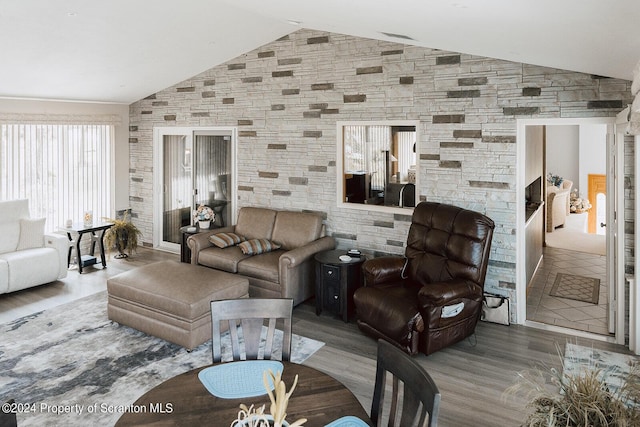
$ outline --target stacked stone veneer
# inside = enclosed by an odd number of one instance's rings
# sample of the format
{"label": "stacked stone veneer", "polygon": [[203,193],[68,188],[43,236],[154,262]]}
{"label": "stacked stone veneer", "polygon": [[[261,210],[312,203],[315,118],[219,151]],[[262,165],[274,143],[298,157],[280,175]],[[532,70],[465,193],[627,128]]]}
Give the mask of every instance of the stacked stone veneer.
{"label": "stacked stone veneer", "polygon": [[152,241],[152,130],[158,126],[233,126],[238,128],[237,181],[239,206],[262,206],[285,209],[319,211],[325,213],[328,234],[335,236],[342,247],[355,247],[380,253],[402,253],[411,217],[407,216],[336,208],[336,122],[351,120],[419,120],[419,199],[450,203],[483,212],[496,221],[487,286],[515,290],[516,235],[516,118],[535,118],[613,116],[630,102],[630,82],[488,58],[329,33],[301,30],[130,105],[131,203],[137,225],[141,228],[147,241]]}

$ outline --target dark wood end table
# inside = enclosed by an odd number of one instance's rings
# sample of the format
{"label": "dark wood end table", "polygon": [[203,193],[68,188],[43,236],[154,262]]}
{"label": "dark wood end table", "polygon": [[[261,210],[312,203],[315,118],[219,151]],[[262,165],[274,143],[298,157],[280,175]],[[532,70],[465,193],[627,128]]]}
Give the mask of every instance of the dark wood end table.
{"label": "dark wood end table", "polygon": [[341,316],[344,321],[348,322],[350,316],[356,312],[353,301],[353,294],[355,290],[363,285],[362,265],[366,259],[365,255],[354,257],[348,262],[340,261],[339,256],[348,254],[346,250],[331,250],[321,252],[315,255],[316,267],[316,314],[320,315],[323,310],[327,310]]}
{"label": "dark wood end table", "polygon": [[197,223],[196,225],[186,226],[180,228],[181,238],[181,245],[180,250],[181,262],[187,263],[191,263],[191,251],[187,244],[187,240],[189,236],[204,232],[212,231],[216,228],[220,228],[217,225],[211,224],[210,228],[206,229],[201,229]]}

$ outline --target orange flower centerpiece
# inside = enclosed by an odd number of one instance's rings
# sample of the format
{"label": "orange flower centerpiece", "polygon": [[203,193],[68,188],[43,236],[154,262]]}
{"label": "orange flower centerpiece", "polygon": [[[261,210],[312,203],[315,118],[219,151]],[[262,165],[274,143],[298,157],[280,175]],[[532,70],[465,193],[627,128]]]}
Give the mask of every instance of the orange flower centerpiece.
{"label": "orange flower centerpiece", "polygon": [[[270,409],[270,415],[264,413],[266,404],[256,408],[253,404],[249,407],[243,404],[240,405],[240,410],[238,414],[238,418],[231,423],[231,427],[296,427],[303,426],[307,419],[302,418],[290,424],[286,420],[286,411],[290,397],[296,387],[298,379],[297,374],[289,392],[286,391],[286,384],[282,380],[280,371],[275,374],[270,370],[264,372],[263,379],[265,386],[271,402]],[[273,383],[273,390],[270,388]]]}

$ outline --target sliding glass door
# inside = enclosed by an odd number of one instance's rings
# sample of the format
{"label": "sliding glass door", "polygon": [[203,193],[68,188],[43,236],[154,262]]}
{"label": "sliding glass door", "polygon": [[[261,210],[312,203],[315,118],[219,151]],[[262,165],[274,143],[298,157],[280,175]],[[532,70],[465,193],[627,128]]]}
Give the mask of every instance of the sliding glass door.
{"label": "sliding glass door", "polygon": [[199,205],[205,205],[213,209],[216,215],[212,227],[220,227],[230,223],[235,208],[234,197],[235,131],[231,128],[156,128],[154,134],[154,247],[179,252],[182,235],[180,228],[194,224],[192,213]]}

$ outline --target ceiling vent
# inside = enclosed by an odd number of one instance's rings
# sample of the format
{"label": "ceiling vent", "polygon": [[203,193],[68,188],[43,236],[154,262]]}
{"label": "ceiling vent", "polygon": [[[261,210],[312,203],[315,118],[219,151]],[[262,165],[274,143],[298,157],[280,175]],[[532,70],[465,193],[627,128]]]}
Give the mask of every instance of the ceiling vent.
{"label": "ceiling vent", "polygon": [[406,40],[414,40],[414,39],[406,35],[391,33],[383,32],[379,32],[382,34],[389,37],[394,38]]}

